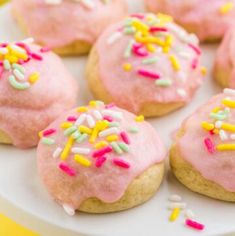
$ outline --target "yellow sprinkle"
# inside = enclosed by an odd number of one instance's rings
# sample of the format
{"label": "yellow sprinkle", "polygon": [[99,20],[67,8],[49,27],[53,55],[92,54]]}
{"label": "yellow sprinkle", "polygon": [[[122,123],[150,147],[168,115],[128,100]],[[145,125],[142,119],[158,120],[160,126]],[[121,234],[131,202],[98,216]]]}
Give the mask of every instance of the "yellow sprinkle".
{"label": "yellow sprinkle", "polygon": [[98,131],[97,125],[93,130],[89,140],[90,143],[94,143],[98,135],[99,129]]}
{"label": "yellow sprinkle", "polygon": [[146,47],[149,52],[155,52],[156,50],[156,49],[153,44],[149,43],[145,45],[147,46]]}
{"label": "yellow sprinkle", "polygon": [[141,122],[144,121],[144,116],[142,115],[135,117],[135,121],[137,122]]}
{"label": "yellow sprinkle", "polygon": [[217,128],[213,129],[213,133],[215,134],[219,134],[219,129],[215,129]]}
{"label": "yellow sprinkle", "polygon": [[96,107],[96,101],[92,100],[94,101],[90,101],[89,104],[91,107]]}
{"label": "yellow sprinkle", "polygon": [[11,64],[16,63],[18,62],[18,58],[17,57],[13,55],[7,54],[6,56],[5,54],[5,59],[9,61]]}
{"label": "yellow sprinkle", "polygon": [[86,107],[81,107],[77,108],[77,111],[80,112],[87,112],[88,110],[88,108]]}
{"label": "yellow sprinkle", "polygon": [[220,111],[221,108],[219,107],[215,107],[212,111],[212,113],[216,113]]}
{"label": "yellow sprinkle", "polygon": [[85,133],[90,135],[92,133],[92,129],[88,128],[87,126],[81,125],[79,126],[79,130],[81,133]]}
{"label": "yellow sprinkle", "polygon": [[39,73],[35,72],[36,73],[31,74],[29,78],[29,82],[32,84],[34,84],[39,78]]}
{"label": "yellow sprinkle", "polygon": [[224,105],[230,108],[235,108],[235,101],[234,100],[224,99],[222,102]]}
{"label": "yellow sprinkle", "polygon": [[158,12],[157,16],[160,21],[165,24],[165,23],[169,23],[173,22],[173,18],[170,16],[165,14],[159,13]]}
{"label": "yellow sprinkle", "polygon": [[61,160],[65,160],[69,154],[72,146],[74,142],[74,139],[71,137],[70,136],[62,152],[60,158],[61,156]]}
{"label": "yellow sprinkle", "polygon": [[102,131],[108,127],[108,124],[109,122],[105,120],[101,120],[103,121],[98,121],[96,125],[99,131]]}
{"label": "yellow sprinkle", "polygon": [[235,132],[235,125],[234,125],[227,123],[222,123],[221,128],[228,131]]}
{"label": "yellow sprinkle", "polygon": [[173,39],[172,35],[167,35],[166,38],[165,45],[170,46],[172,45]]}
{"label": "yellow sprinkle", "polygon": [[174,208],[169,218],[169,221],[173,222],[174,221],[178,218],[180,212],[180,208]]}
{"label": "yellow sprinkle", "polygon": [[216,150],[223,151],[235,151],[235,144],[220,144],[219,145],[218,144],[216,148],[218,149]]}
{"label": "yellow sprinkle", "polygon": [[116,135],[109,135],[111,136],[107,136],[106,139],[109,143],[110,142],[116,141],[120,138]]}
{"label": "yellow sprinkle", "polygon": [[178,60],[174,55],[170,55],[169,58],[173,67],[176,71],[179,71],[181,67]]}
{"label": "yellow sprinkle", "polygon": [[95,144],[95,148],[98,149],[102,148],[108,145],[109,144],[105,141],[101,141]]}
{"label": "yellow sprinkle", "polygon": [[210,131],[214,129],[215,128],[214,124],[213,124],[206,122],[202,122],[201,124],[202,128],[208,131]]}
{"label": "yellow sprinkle", "polygon": [[132,26],[136,28],[138,30],[142,32],[148,32],[149,31],[149,27],[145,24],[139,21],[140,20],[135,20],[132,22]]}
{"label": "yellow sprinkle", "polygon": [[204,77],[207,73],[207,68],[205,67],[201,67],[201,72]]}
{"label": "yellow sprinkle", "polygon": [[163,52],[166,53],[168,53],[170,49],[170,47],[168,46],[164,46],[163,48]]}
{"label": "yellow sprinkle", "polygon": [[132,65],[129,63],[125,63],[123,66],[123,70],[128,72],[129,71],[133,70],[132,69]]}
{"label": "yellow sprinkle", "polygon": [[78,154],[74,155],[74,160],[78,163],[86,167],[90,167],[91,166],[91,162],[83,156]]}
{"label": "yellow sprinkle", "polygon": [[38,135],[41,139],[43,133],[41,130],[38,134]]}
{"label": "yellow sprinkle", "polygon": [[65,123],[61,123],[60,127],[64,129],[70,128],[72,125],[72,123],[68,122],[63,122]]}
{"label": "yellow sprinkle", "polygon": [[220,13],[225,14],[232,10],[232,9],[234,6],[233,2],[230,1],[230,2],[225,3],[220,9]]}

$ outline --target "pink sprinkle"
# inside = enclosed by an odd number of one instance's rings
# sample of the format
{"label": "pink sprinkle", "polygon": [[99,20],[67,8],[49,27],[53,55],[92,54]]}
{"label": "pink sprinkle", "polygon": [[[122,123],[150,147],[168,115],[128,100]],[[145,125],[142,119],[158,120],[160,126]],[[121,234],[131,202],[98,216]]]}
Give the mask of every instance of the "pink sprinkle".
{"label": "pink sprinkle", "polygon": [[1,42],[0,47],[7,47],[9,45],[6,43],[2,43]]}
{"label": "pink sprinkle", "polygon": [[190,219],[186,219],[185,224],[188,226],[197,230],[203,230],[205,227],[206,226],[202,224],[197,222]]}
{"label": "pink sprinkle", "polygon": [[215,151],[215,147],[213,143],[210,138],[205,138],[204,141],[204,143],[209,153],[213,154]]}
{"label": "pink sprinkle", "polygon": [[139,69],[138,72],[138,74],[152,79],[159,79],[160,77],[160,75],[156,73],[142,69]]}
{"label": "pink sprinkle", "polygon": [[77,119],[77,118],[73,116],[69,116],[67,119],[67,121],[71,122],[75,122]]}
{"label": "pink sprinkle", "polygon": [[111,122],[113,121],[113,118],[110,116],[104,116],[103,119],[108,121]]}
{"label": "pink sprinkle", "polygon": [[201,52],[200,48],[194,45],[189,43],[188,46],[192,48],[196,53],[196,54],[201,55],[202,52]]}
{"label": "pink sprinkle", "polygon": [[16,45],[25,49],[28,55],[32,54],[31,53],[31,51],[29,47],[29,46],[22,42],[17,42]]}
{"label": "pink sprinkle", "polygon": [[126,144],[130,144],[130,141],[128,136],[126,132],[125,133],[124,131],[120,133],[120,135],[122,139]]}
{"label": "pink sprinkle", "polygon": [[211,130],[209,131],[210,135],[214,135],[215,134],[213,130]]}
{"label": "pink sprinkle", "polygon": [[0,61],[0,66],[3,66],[3,61]]}
{"label": "pink sprinkle", "polygon": [[75,176],[76,174],[75,170],[74,170],[67,165],[67,164],[63,162],[59,164],[59,168],[63,171],[68,175],[71,176]]}
{"label": "pink sprinkle", "polygon": [[125,161],[121,159],[113,159],[113,163],[118,166],[124,168],[128,169],[129,167],[130,169],[130,164]]}
{"label": "pink sprinkle", "polygon": [[132,48],[132,50],[137,56],[144,57],[148,56],[148,52],[143,48],[143,45],[139,44],[134,44]]}
{"label": "pink sprinkle", "polygon": [[191,64],[192,69],[196,69],[198,65],[198,59],[196,58],[194,58],[192,62],[192,66]]}
{"label": "pink sprinkle", "polygon": [[97,159],[95,164],[97,168],[103,167],[102,166],[107,159],[106,157],[102,156],[98,158]]}
{"label": "pink sprinkle", "polygon": [[3,69],[3,68],[0,64],[0,80],[2,75],[2,74],[4,70]]}
{"label": "pink sprinkle", "polygon": [[43,133],[43,136],[48,136],[56,132],[56,129],[49,129],[44,131],[43,131],[42,135]]}
{"label": "pink sprinkle", "polygon": [[129,16],[140,19],[144,19],[146,17],[142,14],[140,14],[134,13],[136,14],[132,14]]}
{"label": "pink sprinkle", "polygon": [[43,53],[51,51],[52,50],[48,47],[44,47],[40,49],[40,52]]}
{"label": "pink sprinkle", "polygon": [[163,27],[152,27],[148,30],[151,32],[166,32],[169,30],[167,28]]}
{"label": "pink sprinkle", "polygon": [[42,60],[43,59],[41,55],[35,53],[31,53],[32,58],[36,59],[37,60]]}
{"label": "pink sprinkle", "polygon": [[96,151],[94,151],[92,155],[94,158],[103,156],[104,155],[107,153],[112,152],[112,147],[110,146],[106,146],[108,147],[105,147]]}
{"label": "pink sprinkle", "polygon": [[116,106],[115,103],[112,103],[105,105],[105,109],[110,109]]}

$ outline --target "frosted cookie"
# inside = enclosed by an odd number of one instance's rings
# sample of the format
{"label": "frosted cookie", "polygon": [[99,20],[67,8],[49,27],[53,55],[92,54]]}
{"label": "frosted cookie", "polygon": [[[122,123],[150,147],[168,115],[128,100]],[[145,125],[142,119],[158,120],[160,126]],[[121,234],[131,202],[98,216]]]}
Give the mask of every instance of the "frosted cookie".
{"label": "frosted cookie", "polygon": [[225,89],[223,93],[212,98],[197,110],[183,122],[181,127],[178,132],[170,154],[170,163],[174,174],[180,182],[193,191],[216,199],[235,202],[235,182],[233,177],[235,173],[235,90]]}
{"label": "frosted cookie", "polygon": [[39,174],[42,179],[44,184],[51,195],[65,210],[69,214],[73,215],[76,210],[92,213],[100,213],[113,212],[128,209],[140,204],[146,201],[153,196],[159,187],[163,177],[164,167],[164,160],[166,153],[164,146],[152,126],[146,122],[142,116],[137,117],[132,114],[113,105],[105,105],[101,102],[92,100],[88,106],[80,107],[63,114],[43,131],[41,133],[41,140],[39,143],[37,151],[37,159]]}
{"label": "frosted cookie", "polygon": [[218,49],[215,59],[214,68],[214,72],[213,72],[215,80],[222,86],[225,87],[235,88],[235,30],[231,30],[227,32],[227,33]]}
{"label": "frosted cookie", "polygon": [[145,0],[146,6],[149,11],[158,12],[162,12],[167,14],[172,15],[175,20],[189,31],[195,33],[199,37],[200,41],[217,41],[221,39],[229,28],[234,25],[235,19],[235,0],[214,0],[213,2],[206,0],[173,0]]}
{"label": "frosted cookie", "polygon": [[91,46],[104,29],[109,25],[123,18],[127,13],[127,3],[123,0],[79,0],[81,1],[71,0],[12,0],[12,10],[13,14],[23,30],[29,35],[35,38],[37,42],[52,49],[56,52],[62,55],[70,55],[83,54],[88,52]]}
{"label": "frosted cookie", "polygon": [[12,144],[21,148],[28,148],[37,145],[39,139],[38,132],[42,130],[62,112],[76,106],[77,88],[75,81],[69,73],[58,56],[51,52],[32,43],[30,39],[25,41],[12,43],[0,43],[0,143]]}
{"label": "frosted cookie", "polygon": [[90,87],[95,97],[106,102],[113,102],[119,106],[136,114],[142,114],[145,116],[160,116],[170,112],[179,108],[190,102],[197,89],[201,85],[205,69],[201,69],[201,51],[198,44],[198,39],[193,35],[189,34],[179,26],[175,24],[170,16],[160,14],[156,15],[152,14],[134,14],[119,23],[108,28],[97,41],[93,48],[88,61],[86,72],[86,77]]}

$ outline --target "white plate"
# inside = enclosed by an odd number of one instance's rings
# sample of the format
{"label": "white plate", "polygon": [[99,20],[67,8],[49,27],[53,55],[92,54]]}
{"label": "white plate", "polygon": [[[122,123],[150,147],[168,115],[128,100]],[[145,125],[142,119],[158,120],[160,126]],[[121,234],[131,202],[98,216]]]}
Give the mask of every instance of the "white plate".
{"label": "white plate", "polygon": [[[177,235],[184,236],[197,235],[198,233],[184,226],[184,222],[183,213],[175,223],[169,223],[168,218],[170,213],[167,209],[167,199],[170,194],[175,193],[180,194],[188,205],[197,215],[198,220],[206,225],[206,230],[199,235],[215,235],[235,232],[234,216],[235,208],[235,204],[221,202],[207,198],[191,192],[176,181],[169,171],[158,193],[150,201],[143,205],[130,210],[114,214],[92,215],[79,213],[74,217],[67,216],[61,207],[51,200],[41,183],[37,174],[35,156],[35,149],[24,151],[8,146],[0,145],[0,195],[18,209],[28,213],[33,217],[37,217],[38,221],[42,220],[67,230],[71,230],[78,233],[89,235],[113,235]],[[192,103],[186,107],[165,117],[156,119],[151,119],[150,121],[162,137],[168,148],[171,142],[171,134],[180,124],[182,120],[212,95],[221,90],[214,83],[209,73],[204,86],[199,90]],[[88,90],[85,82],[83,73],[86,57],[80,58],[66,58],[64,61],[73,75],[77,78],[81,88],[80,91],[79,104],[85,104],[90,100],[91,96]],[[23,39],[24,37],[13,21],[9,13],[9,7],[0,8],[0,40],[16,40]],[[204,55],[203,62],[210,70],[213,62],[216,45],[203,47]],[[143,10],[141,2],[132,1],[132,11]]]}

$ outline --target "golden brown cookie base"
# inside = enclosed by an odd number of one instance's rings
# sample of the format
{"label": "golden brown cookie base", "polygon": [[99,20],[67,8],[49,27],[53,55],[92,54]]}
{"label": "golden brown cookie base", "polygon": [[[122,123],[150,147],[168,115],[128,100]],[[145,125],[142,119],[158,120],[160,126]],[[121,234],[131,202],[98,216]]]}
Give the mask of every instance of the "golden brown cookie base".
{"label": "golden brown cookie base", "polygon": [[0,131],[0,143],[5,144],[12,144],[12,142],[10,138],[6,133],[1,130]]}

